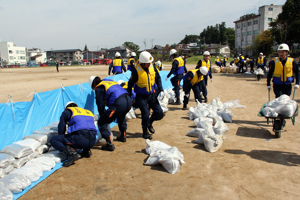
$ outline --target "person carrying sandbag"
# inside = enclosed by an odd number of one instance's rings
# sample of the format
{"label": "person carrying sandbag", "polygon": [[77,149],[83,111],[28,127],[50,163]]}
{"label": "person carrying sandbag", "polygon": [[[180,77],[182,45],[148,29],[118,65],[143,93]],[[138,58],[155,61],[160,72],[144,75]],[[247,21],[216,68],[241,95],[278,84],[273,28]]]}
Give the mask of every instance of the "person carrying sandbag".
{"label": "person carrying sandbag", "polygon": [[[92,112],[86,109],[81,108],[74,102],[71,101],[66,104],[65,109],[60,117],[60,121],[58,125],[58,135],[54,136],[50,139],[50,144],[56,149],[61,152],[63,152],[69,157],[63,164],[64,167],[68,167],[74,163],[74,162],[80,158],[80,156],[73,148],[83,149],[82,154],[81,152],[81,157],[85,157],[90,158],[91,154],[90,148],[93,147],[96,141],[96,137],[97,131],[94,122],[94,116]],[[69,134],[65,134],[66,130],[66,126],[68,123],[68,128],[67,133]]]}
{"label": "person carrying sandbag", "polygon": [[208,71],[207,67],[200,67],[199,69],[195,69],[190,71],[184,76],[183,80],[183,89],[185,93],[184,97],[183,106],[183,110],[187,110],[187,105],[189,101],[190,91],[192,89],[194,93],[196,99],[201,103],[202,103],[202,100],[200,94],[200,90],[201,86],[200,82],[202,82],[204,78],[204,75],[207,75]]}

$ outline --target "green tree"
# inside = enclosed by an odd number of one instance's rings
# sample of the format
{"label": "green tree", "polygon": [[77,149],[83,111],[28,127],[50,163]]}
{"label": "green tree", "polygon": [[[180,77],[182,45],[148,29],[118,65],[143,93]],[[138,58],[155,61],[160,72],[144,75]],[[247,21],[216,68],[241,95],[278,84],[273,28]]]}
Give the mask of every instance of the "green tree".
{"label": "green tree", "polygon": [[198,35],[186,35],[184,39],[180,41],[180,44],[184,44],[195,43],[199,44],[200,40]]}
{"label": "green tree", "polygon": [[262,52],[267,56],[268,56],[272,53],[273,49],[274,39],[272,35],[271,31],[267,30],[265,31],[264,31],[260,34],[258,34],[252,42],[252,45],[247,48],[247,50],[252,50],[253,55],[258,55],[260,51],[261,52]]}
{"label": "green tree", "polygon": [[232,50],[235,46],[235,32],[234,28],[228,27],[230,28],[226,28],[225,33],[225,37],[226,35],[227,42],[226,42],[230,47]]}
{"label": "green tree", "polygon": [[139,45],[136,44],[132,42],[126,42],[128,41],[124,42],[123,46],[128,48],[132,50],[137,54],[138,54],[140,48]]}
{"label": "green tree", "polygon": [[282,9],[282,13],[279,14],[277,19],[274,21],[270,23],[272,35],[275,37],[275,41],[278,43],[286,43],[290,46],[294,43],[300,43],[300,36],[299,38],[300,32],[300,11],[299,13],[300,7],[300,1],[298,0],[287,0],[285,4],[283,5]]}
{"label": "green tree", "polygon": [[89,50],[87,46],[87,44],[85,44],[84,51],[89,51]]}

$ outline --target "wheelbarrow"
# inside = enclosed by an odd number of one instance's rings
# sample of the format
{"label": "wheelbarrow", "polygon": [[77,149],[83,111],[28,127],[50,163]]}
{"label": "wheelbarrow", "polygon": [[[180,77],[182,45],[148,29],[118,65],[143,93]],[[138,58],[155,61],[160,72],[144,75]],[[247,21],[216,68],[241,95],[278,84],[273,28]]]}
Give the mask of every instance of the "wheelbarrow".
{"label": "wheelbarrow", "polygon": [[[275,132],[275,136],[276,138],[280,138],[281,136],[281,132],[283,128],[285,125],[285,120],[287,119],[291,119],[293,125],[295,125],[295,117],[298,116],[298,104],[295,112],[292,117],[287,117],[279,115],[276,117],[268,117],[264,116],[263,111],[264,107],[265,108],[267,104],[266,102],[261,108],[257,116],[264,117],[267,119],[267,124],[269,124],[271,119],[271,121],[273,126],[273,131]],[[293,100],[294,100],[296,91],[296,88],[295,88],[293,96]],[[269,103],[270,101],[270,90],[268,90],[269,98]]]}

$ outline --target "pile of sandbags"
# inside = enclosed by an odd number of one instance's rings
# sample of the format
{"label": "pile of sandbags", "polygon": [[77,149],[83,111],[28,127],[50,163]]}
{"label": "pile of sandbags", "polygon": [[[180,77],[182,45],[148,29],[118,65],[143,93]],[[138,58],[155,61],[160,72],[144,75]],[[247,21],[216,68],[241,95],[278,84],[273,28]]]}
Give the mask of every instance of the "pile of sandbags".
{"label": "pile of sandbags", "polygon": [[170,174],[174,174],[177,172],[179,172],[183,164],[185,163],[183,154],[175,147],[172,147],[162,142],[158,141],[150,141],[148,138],[146,141],[146,152],[149,156],[147,160],[144,164],[147,165],[159,165],[161,164]]}
{"label": "pile of sandbags", "polygon": [[297,102],[292,100],[291,100],[289,96],[284,94],[277,98],[267,103],[265,108],[263,110],[263,115],[267,117],[276,117],[280,116],[287,117],[292,117],[294,114],[297,108]]}
{"label": "pile of sandbags", "polygon": [[189,119],[194,120],[194,124],[198,127],[185,134],[188,136],[195,137],[199,138],[193,142],[200,144],[204,144],[205,148],[210,152],[215,152],[220,149],[223,143],[224,135],[228,132],[228,128],[225,122],[231,123],[232,121],[233,114],[229,108],[236,107],[234,108],[240,107],[244,107],[240,105],[238,100],[232,101],[227,102],[223,104],[218,96],[217,98],[213,99],[210,104],[200,103],[197,100],[197,106],[189,108]]}
{"label": "pile of sandbags", "polygon": [[230,66],[226,67],[228,73],[236,73],[238,67],[234,66]]}
{"label": "pile of sandbags", "polygon": [[227,67],[222,67],[221,70],[222,73],[227,73]]}
{"label": "pile of sandbags", "polygon": [[264,71],[260,68],[259,68],[253,72],[255,73],[253,74],[258,75],[262,75],[263,76],[264,75]]}
{"label": "pile of sandbags", "polygon": [[214,65],[213,67],[212,65],[212,73],[220,73],[221,69],[219,66]]}
{"label": "pile of sandbags", "polygon": [[[172,104],[176,102],[175,92],[174,92],[172,88],[169,88],[169,89],[164,91],[165,94],[165,91],[167,91],[169,99],[169,102],[168,103]],[[179,90],[180,94],[180,103],[183,104],[184,94],[185,93],[181,90]]]}

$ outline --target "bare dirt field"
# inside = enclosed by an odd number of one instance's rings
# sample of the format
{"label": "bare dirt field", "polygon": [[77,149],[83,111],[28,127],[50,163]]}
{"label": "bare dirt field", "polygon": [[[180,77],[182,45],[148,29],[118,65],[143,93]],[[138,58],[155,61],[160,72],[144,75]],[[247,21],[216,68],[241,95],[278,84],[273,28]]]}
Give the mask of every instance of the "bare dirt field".
{"label": "bare dirt field", "polygon": [[[299,189],[300,185],[300,122],[298,116],[294,127],[289,119],[280,138],[275,140],[271,125],[267,125],[265,118],[258,117],[257,114],[261,107],[268,99],[265,78],[258,82],[253,75],[235,74],[213,74],[213,82],[208,82],[208,97],[209,101],[220,95],[222,102],[238,99],[242,105],[246,105],[245,109],[231,109],[234,114],[233,123],[228,123],[229,132],[225,136],[224,144],[217,153],[208,153],[203,146],[192,143],[195,139],[184,135],[196,126],[188,118],[188,111],[181,110],[182,106],[169,105],[169,111],[163,119],[154,123],[156,132],[153,136],[153,140],[159,140],[177,148],[182,152],[186,163],[178,173],[171,175],[161,166],[144,166],[143,164],[147,157],[145,150],[146,145],[141,133],[141,122],[140,115],[135,119],[128,121],[127,143],[115,142],[116,150],[112,152],[101,151],[97,145],[92,150],[93,154],[91,158],[78,160],[75,164],[67,168],[61,168],[20,198],[21,200],[30,199],[300,199]],[[86,82],[91,75],[107,76],[108,66],[96,66],[60,67],[60,73],[56,72],[55,67],[10,69],[2,69],[0,83],[1,91],[0,102],[6,102],[8,93],[12,95],[12,101],[30,101],[32,96],[26,97],[35,90],[39,92],[60,88],[61,84],[65,86]],[[192,94],[188,107],[196,105]],[[294,99],[300,104],[300,90]],[[114,135],[118,135],[118,127],[113,127]],[[188,69],[193,69],[195,65],[188,65]],[[165,70],[169,70],[171,66],[165,66]]]}

